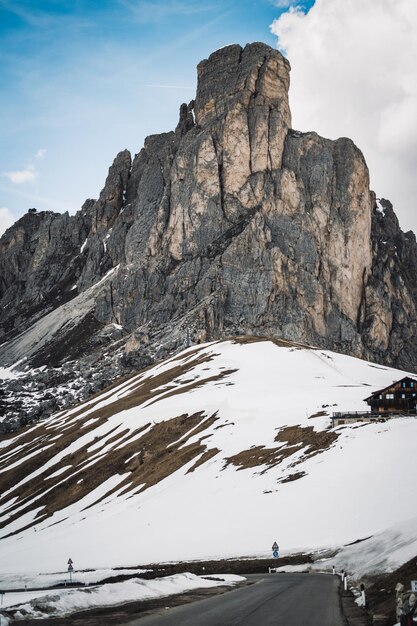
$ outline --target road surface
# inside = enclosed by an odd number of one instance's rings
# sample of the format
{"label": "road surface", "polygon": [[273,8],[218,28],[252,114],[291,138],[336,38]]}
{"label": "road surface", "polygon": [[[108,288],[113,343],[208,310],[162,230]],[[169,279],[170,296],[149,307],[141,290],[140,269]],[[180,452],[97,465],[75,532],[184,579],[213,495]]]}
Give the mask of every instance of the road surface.
{"label": "road surface", "polygon": [[[254,584],[239,588],[226,593],[181,606],[160,610],[155,614],[129,622],[129,626],[301,626],[346,626],[340,610],[338,591],[339,578],[335,576],[315,574],[266,574],[246,576]],[[169,607],[169,597],[165,603]]]}

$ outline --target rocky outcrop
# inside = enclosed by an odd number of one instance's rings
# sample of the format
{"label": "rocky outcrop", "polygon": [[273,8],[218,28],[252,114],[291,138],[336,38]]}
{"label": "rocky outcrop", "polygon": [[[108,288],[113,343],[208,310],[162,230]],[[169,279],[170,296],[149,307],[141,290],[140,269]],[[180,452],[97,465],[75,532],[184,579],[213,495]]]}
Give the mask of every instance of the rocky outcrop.
{"label": "rocky outcrop", "polygon": [[279,52],[257,42],[242,48],[236,44],[219,50],[198,65],[198,87],[195,101],[182,105],[176,131],[148,137],[142,150],[132,160],[127,150],[116,156],[98,201],[88,200],[76,216],[41,213],[24,216],[1,238],[0,302],[4,344],[0,348],[0,360],[7,366],[25,354],[35,366],[53,363],[56,368],[70,358],[79,361],[94,352],[96,372],[110,353],[115,374],[138,367],[183,346],[185,342],[198,342],[239,334],[266,335],[324,347],[415,370],[417,289],[415,283],[417,248],[413,233],[403,234],[388,202],[378,205],[369,187],[368,169],[362,154],[350,139],[326,140],[313,132],[303,133],[292,130],[288,98],[290,64]]}
{"label": "rocky outcrop", "polygon": [[72,217],[66,213],[62,215],[50,212],[29,212],[4,234],[0,240],[0,253],[1,257],[0,272],[0,337],[4,341],[27,327],[33,322],[75,295],[72,289],[81,271],[83,262],[80,253],[81,242],[85,239],[88,227],[82,214]]}
{"label": "rocky outcrop", "polygon": [[368,281],[365,294],[366,300],[366,315],[363,327],[364,338],[368,353],[372,358],[381,363],[393,364],[404,369],[417,370],[417,281],[417,248],[415,234],[411,231],[403,233],[389,201],[382,199],[375,203],[372,218],[372,243],[373,247],[372,264],[372,271]]}

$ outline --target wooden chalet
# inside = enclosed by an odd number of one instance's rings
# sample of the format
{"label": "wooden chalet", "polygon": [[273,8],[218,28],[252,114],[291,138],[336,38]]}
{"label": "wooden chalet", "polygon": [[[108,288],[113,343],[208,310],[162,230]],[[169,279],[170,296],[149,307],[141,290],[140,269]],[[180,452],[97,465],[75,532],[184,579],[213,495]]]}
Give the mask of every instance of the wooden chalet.
{"label": "wooden chalet", "polygon": [[417,394],[417,380],[409,377],[404,378],[382,389],[375,392],[365,400],[371,408],[371,412],[381,414],[392,413],[396,412],[410,414],[416,414]]}
{"label": "wooden chalet", "polygon": [[363,411],[359,412],[334,412],[332,418],[332,423],[333,427],[353,422],[365,422],[384,421],[391,418],[400,416],[417,414],[417,380],[410,377],[405,377],[388,386],[375,392],[365,399],[370,408],[367,412]]}

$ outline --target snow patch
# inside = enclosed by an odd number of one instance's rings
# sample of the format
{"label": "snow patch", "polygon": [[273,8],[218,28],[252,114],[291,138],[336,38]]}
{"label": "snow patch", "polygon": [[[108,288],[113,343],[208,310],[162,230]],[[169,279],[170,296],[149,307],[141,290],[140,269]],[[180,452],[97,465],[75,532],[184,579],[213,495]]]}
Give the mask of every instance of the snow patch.
{"label": "snow patch", "polygon": [[381,205],[380,200],[381,199],[377,199],[376,202],[376,211],[382,215],[384,218],[385,216],[385,210],[383,206]]}
{"label": "snow patch", "polygon": [[112,268],[107,272],[103,278],[96,283],[95,283],[94,287],[95,287],[101,284],[105,281],[114,273],[119,269],[120,265],[119,263],[118,265]]}
{"label": "snow patch", "polygon": [[121,583],[105,584],[100,586],[83,589],[57,590],[50,592],[29,592],[25,594],[6,594],[4,606],[13,611],[15,619],[21,616],[36,618],[48,618],[69,615],[75,612],[100,607],[105,607],[130,602],[159,598],[192,590],[227,585],[233,585],[246,579],[239,576],[222,577],[222,580],[208,580],[190,573],[185,573],[151,580],[133,579]]}
{"label": "snow patch", "polygon": [[21,373],[13,371],[11,367],[7,368],[8,367],[0,367],[0,380],[5,380],[16,379],[23,375]]}

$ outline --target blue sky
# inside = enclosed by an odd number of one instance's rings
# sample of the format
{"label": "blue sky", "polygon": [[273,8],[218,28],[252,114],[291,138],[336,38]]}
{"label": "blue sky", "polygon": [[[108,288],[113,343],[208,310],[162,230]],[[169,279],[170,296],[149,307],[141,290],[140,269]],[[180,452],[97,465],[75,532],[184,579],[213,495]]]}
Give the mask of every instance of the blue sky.
{"label": "blue sky", "polygon": [[417,230],[417,213],[413,199],[417,196],[417,63],[417,0],[219,0],[0,0],[0,233],[29,208],[76,212],[87,197],[98,197],[113,158],[124,147],[138,153],[147,135],[175,129],[180,104],[194,98],[196,83],[196,64],[216,49],[228,44],[260,41],[285,48],[292,67],[290,97],[294,129],[313,130],[326,137],[350,136],[364,153],[370,170],[371,186],[378,196],[392,200],[403,229]]}
{"label": "blue sky", "polygon": [[[294,3],[289,0],[208,0],[204,4],[198,0],[44,0],[0,0],[0,103],[0,211],[5,219],[17,218],[32,206],[41,210],[76,211],[87,197],[97,197],[102,186],[109,166],[118,151],[127,147],[134,153],[139,151],[146,135],[173,129],[176,125],[179,105],[193,98],[196,84],[196,64],[214,50],[227,44],[260,41],[276,46],[276,36],[271,33],[270,24]],[[296,3],[307,11],[314,1]]]}

